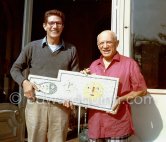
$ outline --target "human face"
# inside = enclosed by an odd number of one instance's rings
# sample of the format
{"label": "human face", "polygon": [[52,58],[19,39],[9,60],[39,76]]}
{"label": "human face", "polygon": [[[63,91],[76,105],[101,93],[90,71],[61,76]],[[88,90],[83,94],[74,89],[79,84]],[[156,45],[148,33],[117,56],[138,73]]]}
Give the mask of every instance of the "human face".
{"label": "human face", "polygon": [[117,50],[116,51],[118,44],[118,42],[115,37],[113,33],[109,31],[105,31],[101,33],[100,33],[97,39],[97,42],[98,48],[103,56],[104,59],[108,61],[111,61],[114,55],[116,54]]}
{"label": "human face", "polygon": [[61,17],[54,15],[50,16],[49,16],[47,20],[47,23],[43,23],[43,26],[45,30],[47,33],[47,37],[48,41],[50,39],[55,39],[60,38],[62,32],[64,27]]}

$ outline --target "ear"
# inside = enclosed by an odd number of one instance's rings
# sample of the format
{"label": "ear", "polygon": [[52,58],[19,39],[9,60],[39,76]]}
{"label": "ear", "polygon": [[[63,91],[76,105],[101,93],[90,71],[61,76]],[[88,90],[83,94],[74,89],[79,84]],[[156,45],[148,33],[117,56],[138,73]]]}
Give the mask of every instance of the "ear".
{"label": "ear", "polygon": [[46,32],[46,23],[43,23],[43,27]]}
{"label": "ear", "polygon": [[119,44],[119,40],[117,40],[116,42],[116,46],[117,48]]}

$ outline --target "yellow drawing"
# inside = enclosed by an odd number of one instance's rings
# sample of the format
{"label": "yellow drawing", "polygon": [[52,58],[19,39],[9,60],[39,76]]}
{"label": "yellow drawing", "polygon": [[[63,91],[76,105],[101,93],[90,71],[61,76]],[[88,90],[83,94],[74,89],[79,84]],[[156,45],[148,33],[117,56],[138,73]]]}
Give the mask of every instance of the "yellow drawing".
{"label": "yellow drawing", "polygon": [[84,93],[83,93],[85,97],[86,97],[90,99],[95,99],[100,98],[103,94],[103,89],[104,91],[102,84],[98,82],[90,82],[86,84],[84,88]]}

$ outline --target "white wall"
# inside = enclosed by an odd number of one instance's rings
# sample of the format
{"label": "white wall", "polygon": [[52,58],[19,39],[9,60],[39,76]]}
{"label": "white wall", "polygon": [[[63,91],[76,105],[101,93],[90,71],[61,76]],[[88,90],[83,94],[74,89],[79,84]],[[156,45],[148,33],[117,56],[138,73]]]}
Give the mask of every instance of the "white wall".
{"label": "white wall", "polygon": [[166,138],[166,93],[165,95],[161,93],[162,94],[151,94],[147,96],[142,99],[139,98],[139,99],[133,102],[135,103],[130,106],[132,106],[133,120],[136,132],[136,138],[134,138],[132,142],[164,142]]}

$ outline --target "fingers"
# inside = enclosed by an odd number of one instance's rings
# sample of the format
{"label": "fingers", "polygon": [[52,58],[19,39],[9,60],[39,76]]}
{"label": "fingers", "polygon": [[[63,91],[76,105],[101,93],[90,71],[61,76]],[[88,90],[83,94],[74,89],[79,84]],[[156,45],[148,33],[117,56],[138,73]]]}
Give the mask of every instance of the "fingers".
{"label": "fingers", "polygon": [[70,101],[64,101],[63,104],[65,107],[73,109],[74,107],[73,103]]}
{"label": "fingers", "polygon": [[68,101],[64,101],[63,104],[64,106],[68,108],[69,106],[69,105]]}
{"label": "fingers", "polygon": [[118,108],[120,104],[118,103],[117,103],[113,106],[112,110],[114,111]]}
{"label": "fingers", "polygon": [[119,104],[113,109],[112,114],[117,114],[117,113],[119,109],[120,104]]}
{"label": "fingers", "polygon": [[24,79],[23,84],[24,96],[28,98],[28,99],[35,100],[35,97],[34,92],[35,94],[34,90],[35,88],[33,87],[35,87],[30,81],[26,80],[25,80]]}
{"label": "fingers", "polygon": [[30,91],[24,91],[24,96],[29,99],[34,100],[35,100],[34,91],[32,90],[28,90]]}
{"label": "fingers", "polygon": [[121,99],[122,98],[118,97],[113,107],[112,106],[112,111],[108,111],[105,113],[116,114],[117,114],[118,111],[121,103]]}
{"label": "fingers", "polygon": [[41,91],[40,90],[37,86],[36,84],[32,83],[33,88],[37,91]]}
{"label": "fingers", "polygon": [[120,104],[118,105],[111,110],[113,111],[106,111],[106,113],[115,115],[115,113],[116,115],[119,109]]}
{"label": "fingers", "polygon": [[74,107],[73,103],[70,101],[69,104],[71,109],[75,108]]}
{"label": "fingers", "polygon": [[85,70],[80,71],[81,73],[86,74],[90,74],[90,69],[88,68],[83,69]]}

